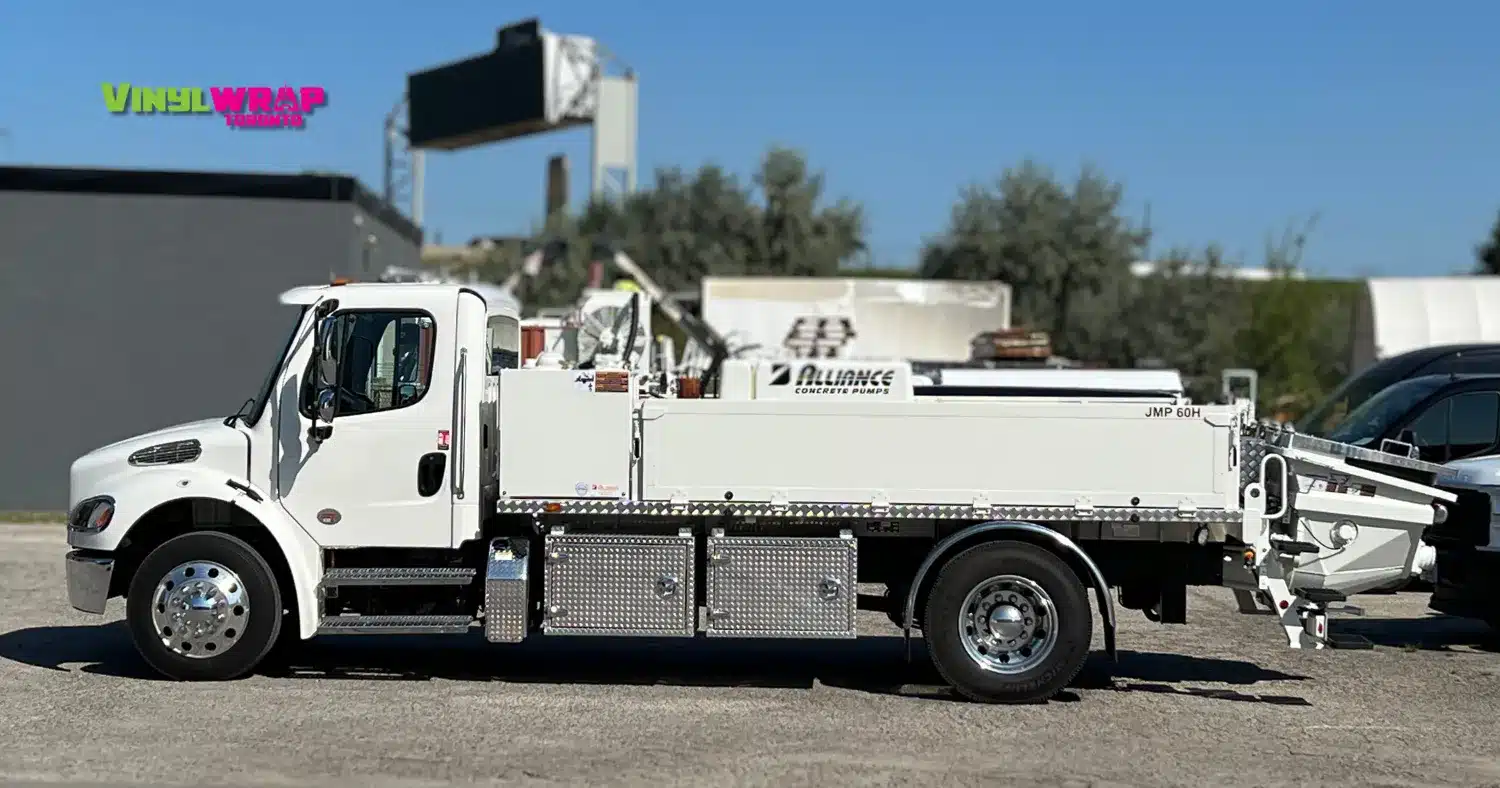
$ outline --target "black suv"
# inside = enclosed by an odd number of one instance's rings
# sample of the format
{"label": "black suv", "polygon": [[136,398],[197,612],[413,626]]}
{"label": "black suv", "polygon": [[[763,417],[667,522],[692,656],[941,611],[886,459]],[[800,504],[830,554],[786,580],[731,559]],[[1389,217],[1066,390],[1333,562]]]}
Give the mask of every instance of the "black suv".
{"label": "black suv", "polygon": [[1448,374],[1500,374],[1500,343],[1471,343],[1435,346],[1417,349],[1384,359],[1365,368],[1348,378],[1323,402],[1295,423],[1299,431],[1314,435],[1325,436],[1339,427],[1344,417],[1387,388],[1405,379],[1427,375]]}
{"label": "black suv", "polygon": [[1440,464],[1466,458],[1500,453],[1500,374],[1430,374],[1401,380],[1367,399],[1341,420],[1337,427],[1325,433],[1310,433],[1333,440],[1378,449],[1386,439],[1416,445],[1422,460]]}

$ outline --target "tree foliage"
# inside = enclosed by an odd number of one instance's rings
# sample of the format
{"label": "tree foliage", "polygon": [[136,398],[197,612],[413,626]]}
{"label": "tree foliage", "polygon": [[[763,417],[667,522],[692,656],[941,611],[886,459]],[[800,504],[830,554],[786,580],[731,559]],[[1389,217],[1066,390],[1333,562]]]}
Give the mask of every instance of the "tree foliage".
{"label": "tree foliage", "polygon": [[1015,291],[1014,322],[1051,331],[1055,348],[1068,357],[1120,367],[1166,366],[1187,374],[1195,397],[1216,396],[1219,372],[1228,367],[1249,367],[1261,373],[1261,407],[1284,404],[1307,408],[1346,375],[1352,301],[1339,301],[1296,277],[1312,222],[1286,233],[1277,243],[1268,243],[1263,267],[1271,271],[1270,281],[1249,281],[1233,275],[1238,262],[1226,259],[1220,248],[1174,249],[1157,257],[1143,275],[1132,271],[1132,264],[1145,260],[1149,234],[1122,215],[1123,186],[1088,167],[1068,186],[1034,162],[1005,171],[992,187],[972,186],[962,191],[951,212],[949,228],[924,247],[921,275],[938,278],[997,279],[1010,283]]}
{"label": "tree foliage", "polygon": [[1491,229],[1489,237],[1476,248],[1476,273],[1487,275],[1500,275],[1500,216],[1497,216],[1496,220]]}
{"label": "tree foliage", "polygon": [[[861,205],[845,200],[827,202],[824,175],[811,169],[800,153],[775,147],[765,155],[749,184],[713,164],[705,165],[691,173],[675,167],[657,170],[652,188],[640,190],[619,201],[593,201],[577,216],[561,216],[536,229],[534,236],[568,241],[568,260],[547,269],[536,281],[524,284],[523,299],[531,306],[559,306],[572,303],[587,278],[591,245],[598,240],[617,244],[668,291],[694,288],[705,275],[755,275],[832,276],[865,250],[866,225]],[[524,250],[515,247],[500,251],[486,269],[492,279],[517,266]]]}
{"label": "tree foliage", "polygon": [[992,187],[969,186],[952,208],[949,229],[924,247],[920,264],[922,276],[931,278],[1000,280],[1011,284],[1014,296],[1013,311],[1019,321],[1051,331],[1060,348],[1071,355],[1086,349],[1083,334],[1091,333],[1086,316],[1098,312],[1100,304],[1130,279],[1130,264],[1142,258],[1149,235],[1119,215],[1124,188],[1088,167],[1069,188],[1060,184],[1047,169],[1029,160],[1017,167],[1006,170]]}
{"label": "tree foliage", "polygon": [[[993,180],[963,188],[951,209],[947,228],[924,243],[916,275],[929,278],[1003,281],[1012,286],[1014,324],[1049,330],[1056,352],[1075,359],[1118,367],[1161,366],[1179,369],[1190,379],[1195,397],[1215,397],[1223,368],[1248,367],[1260,372],[1261,409],[1290,405],[1296,410],[1312,405],[1347,375],[1353,311],[1359,288],[1297,278],[1312,221],[1268,243],[1261,266],[1272,271],[1268,282],[1233,276],[1239,261],[1228,259],[1220,248],[1174,249],[1156,257],[1146,273],[1132,268],[1146,257],[1150,234],[1123,214],[1124,186],[1091,166],[1065,182],[1034,161],[1024,161]],[[657,170],[653,185],[617,202],[593,202],[576,215],[555,216],[533,230],[533,240],[567,240],[568,257],[524,284],[520,297],[532,308],[571,305],[586,282],[593,242],[604,239],[620,245],[667,290],[693,289],[704,275],[836,276],[866,253],[864,212],[856,202],[828,199],[824,176],[795,151],[772,148],[746,182],[717,165]],[[499,281],[517,266],[526,250],[520,242],[497,250],[483,268],[484,277]],[[1490,240],[1476,251],[1482,273],[1500,273],[1500,223],[1498,219]]]}

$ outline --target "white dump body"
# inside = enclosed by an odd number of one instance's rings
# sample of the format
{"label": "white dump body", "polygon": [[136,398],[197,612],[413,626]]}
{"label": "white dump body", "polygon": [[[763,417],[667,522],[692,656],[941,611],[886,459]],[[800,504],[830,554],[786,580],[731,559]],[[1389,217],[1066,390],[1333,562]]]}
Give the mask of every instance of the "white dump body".
{"label": "white dump body", "polygon": [[648,399],[636,404],[636,395],[617,382],[602,391],[597,372],[535,369],[502,377],[499,402],[501,495],[512,498],[605,497],[642,501],[703,501],[970,505],[1074,507],[1135,507],[1191,510],[1238,509],[1237,411],[1235,407],[1043,399],[914,398],[911,393],[909,364],[811,361],[727,365],[722,399]]}

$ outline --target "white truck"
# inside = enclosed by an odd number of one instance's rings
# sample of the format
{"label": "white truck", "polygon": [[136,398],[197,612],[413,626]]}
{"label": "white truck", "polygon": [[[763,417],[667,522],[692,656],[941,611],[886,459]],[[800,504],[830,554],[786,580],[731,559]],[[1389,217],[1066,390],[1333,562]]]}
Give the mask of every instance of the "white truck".
{"label": "white truck", "polygon": [[[250,673],[280,644],[323,635],[468,633],[475,624],[496,644],[541,635],[853,639],[861,601],[884,610],[909,638],[919,629],[940,673],[965,697],[994,703],[1050,698],[1075,676],[1088,654],[1097,614],[1107,652],[1114,654],[1117,605],[1168,623],[1185,622],[1187,585],[1225,585],[1276,612],[1291,647],[1333,645],[1326,628],[1330,604],[1403,576],[1424,528],[1441,519],[1454,495],[1431,486],[1436,468],[1399,456],[1254,428],[1245,405],[1195,405],[1178,398],[970,397],[917,396],[908,364],[826,360],[725,362],[716,385],[699,398],[679,399],[631,371],[632,359],[593,354],[570,368],[551,355],[521,364],[517,316],[459,285],[371,283],[300,288],[282,297],[303,311],[258,394],[233,416],[177,426],[112,444],[79,458],[72,466],[66,583],[72,607],[98,615],[111,597],[123,597],[127,626],[146,663],[174,680],[225,680]],[[858,595],[862,582],[886,586],[884,598]]]}
{"label": "white truck", "polygon": [[1457,494],[1457,501],[1452,508],[1460,515],[1442,523],[1436,523],[1424,533],[1424,541],[1435,549],[1433,588],[1428,607],[1442,613],[1481,620],[1500,632],[1500,454],[1448,462],[1438,481],[1442,488]]}

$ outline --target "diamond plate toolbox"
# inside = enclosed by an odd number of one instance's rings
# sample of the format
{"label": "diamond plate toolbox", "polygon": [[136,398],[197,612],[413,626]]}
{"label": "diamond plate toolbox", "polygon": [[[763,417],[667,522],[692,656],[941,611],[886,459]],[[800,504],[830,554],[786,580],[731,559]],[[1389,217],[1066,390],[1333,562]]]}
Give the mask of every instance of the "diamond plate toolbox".
{"label": "diamond plate toolbox", "polygon": [[499,538],[492,540],[485,578],[484,627],[487,640],[491,642],[516,643],[525,638],[530,615],[527,543],[524,539]]}
{"label": "diamond plate toolbox", "polygon": [[847,530],[838,538],[729,537],[715,533],[707,539],[706,599],[708,608],[706,635],[721,637],[851,638],[856,636],[857,542]]}
{"label": "diamond plate toolbox", "polygon": [[694,636],[697,622],[694,579],[694,536],[689,532],[673,536],[580,534],[549,534],[545,541],[545,612],[543,630],[548,634],[632,636]]}

